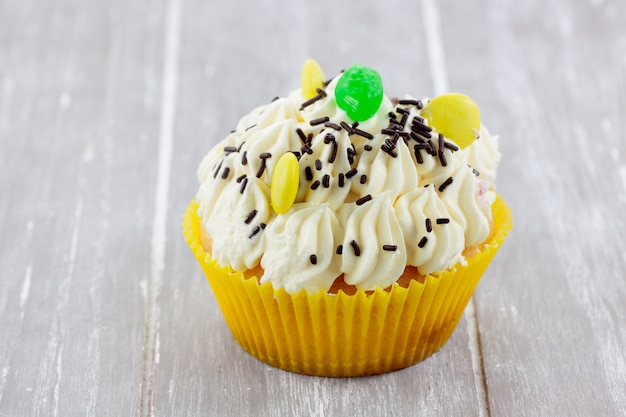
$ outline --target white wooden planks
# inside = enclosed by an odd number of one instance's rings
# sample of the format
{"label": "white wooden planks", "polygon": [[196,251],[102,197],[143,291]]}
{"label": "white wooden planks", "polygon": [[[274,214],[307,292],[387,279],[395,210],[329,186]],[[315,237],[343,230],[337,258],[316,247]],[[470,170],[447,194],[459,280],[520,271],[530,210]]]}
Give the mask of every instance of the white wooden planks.
{"label": "white wooden planks", "polygon": [[[441,1],[334,4],[266,0],[252,3],[185,0],[98,3],[64,0],[49,4],[0,0],[0,233],[0,415],[219,415],[446,415],[507,416],[530,415],[626,415],[626,306],[626,215],[626,170],[623,115],[626,96],[626,34],[621,27],[626,10],[621,2],[526,2],[506,5],[488,0],[463,4]],[[203,154],[229,131],[244,112],[298,86],[300,65],[309,55],[317,58],[329,76],[356,60],[380,70],[388,94],[432,95],[447,89],[466,92],[480,103],[485,123],[500,136],[504,157],[498,183],[515,212],[514,230],[478,288],[475,299],[447,346],[420,365],[372,378],[330,379],[301,376],[273,369],[246,355],[233,341],[208,286],[179,234],[182,211],[198,189],[194,172]]]}

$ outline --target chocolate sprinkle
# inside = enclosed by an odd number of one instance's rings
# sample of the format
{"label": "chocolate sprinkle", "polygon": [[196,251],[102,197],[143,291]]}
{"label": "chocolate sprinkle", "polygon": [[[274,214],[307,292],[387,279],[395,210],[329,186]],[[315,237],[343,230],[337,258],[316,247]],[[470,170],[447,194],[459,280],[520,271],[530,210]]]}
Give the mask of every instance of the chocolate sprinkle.
{"label": "chocolate sprinkle", "polygon": [[332,147],[331,154],[328,159],[328,163],[334,163],[335,160],[337,155],[338,149],[338,143],[335,141],[332,142]]}
{"label": "chocolate sprinkle", "polygon": [[324,95],[320,94],[323,90],[317,89],[318,94],[310,99],[306,101],[301,104],[301,109],[303,109],[307,107],[326,96],[326,93],[324,92],[323,91]]}
{"label": "chocolate sprinkle", "polygon": [[414,148],[414,152],[416,159],[416,161],[420,164],[422,164],[424,162],[422,157],[420,151],[421,148],[417,145],[415,145]]}
{"label": "chocolate sprinkle", "polygon": [[261,231],[261,228],[258,224],[253,230],[249,236],[247,237],[251,239],[252,238]]}
{"label": "chocolate sprinkle", "polygon": [[317,265],[317,256],[315,254],[311,254],[313,255],[310,255],[310,260],[311,264],[315,265],[316,263]]}
{"label": "chocolate sprinkle", "polygon": [[244,191],[248,182],[248,178],[246,176],[242,181],[241,183],[240,190],[239,190],[242,195]]}
{"label": "chocolate sprinkle", "polygon": [[450,219],[448,218],[439,218],[437,219],[436,220],[436,224],[446,224],[450,223]]}
{"label": "chocolate sprinkle", "polygon": [[345,177],[349,179],[357,174],[357,170],[358,169],[354,168],[345,173]]}
{"label": "chocolate sprinkle", "polygon": [[316,181],[312,183],[310,187],[312,190],[316,190],[320,186],[320,182],[321,181],[317,180]]}
{"label": "chocolate sprinkle", "polygon": [[296,132],[303,143],[305,143],[307,142],[307,138],[303,131],[299,128],[298,129],[297,127]]}
{"label": "chocolate sprinkle", "polygon": [[439,186],[438,191],[441,192],[451,184],[452,184],[454,178],[450,177],[447,179]]}
{"label": "chocolate sprinkle", "polygon": [[372,200],[372,198],[371,194],[368,194],[356,200],[356,205],[360,206],[371,200]]}
{"label": "chocolate sprinkle", "polygon": [[347,123],[345,121],[341,121],[340,123],[341,127],[347,131],[349,136],[350,135],[354,133],[354,132],[353,128]]}
{"label": "chocolate sprinkle", "polygon": [[353,132],[358,135],[366,138],[371,140],[374,136],[370,133],[356,128],[356,127],[353,126]]}
{"label": "chocolate sprinkle", "polygon": [[244,151],[242,154],[242,156],[241,161],[242,165],[247,165],[247,151]]}
{"label": "chocolate sprinkle", "polygon": [[241,182],[245,177],[246,179],[246,174],[242,174],[244,175],[239,176],[236,180],[237,183],[241,183]]}
{"label": "chocolate sprinkle", "polygon": [[257,124],[254,124],[250,126],[245,129],[245,131],[247,131],[257,126],[255,125]]}
{"label": "chocolate sprinkle", "polygon": [[425,223],[426,231],[430,233],[431,231],[432,233],[432,222],[430,218],[426,218],[425,221]]}
{"label": "chocolate sprinkle", "polygon": [[459,150],[459,147],[454,144],[450,142],[445,142],[443,146],[449,149],[454,152]]}
{"label": "chocolate sprinkle", "polygon": [[418,109],[422,109],[423,107],[423,103],[419,100],[408,99],[398,100],[398,104],[403,105],[415,105]]}
{"label": "chocolate sprinkle", "polygon": [[227,179],[229,175],[230,171],[230,169],[229,167],[225,167],[222,173],[221,179]]}
{"label": "chocolate sprinkle", "polygon": [[218,174],[221,169],[221,167],[223,163],[223,158],[218,165],[214,172],[213,178],[215,179],[216,178]]}
{"label": "chocolate sprinkle", "polygon": [[370,151],[372,150],[372,146],[371,146],[367,144],[365,145],[364,146],[364,150],[366,151]]}
{"label": "chocolate sprinkle", "polygon": [[343,173],[340,173],[338,177],[338,183],[339,187],[343,187],[344,186],[344,182],[345,176]]}
{"label": "chocolate sprinkle", "polygon": [[438,138],[438,155],[442,166],[447,166],[447,161],[445,155],[445,150],[444,143],[445,143],[443,134],[439,133]]}
{"label": "chocolate sprinkle", "polygon": [[244,221],[245,224],[250,224],[253,219],[256,215],[258,213],[256,209],[253,209],[246,217]]}
{"label": "chocolate sprinkle", "polygon": [[310,166],[306,166],[305,169],[305,177],[307,181],[311,181],[313,178],[313,174]]}
{"label": "chocolate sprinkle", "polygon": [[341,126],[336,124],[332,122],[325,122],[324,125],[326,127],[332,128],[338,131],[339,131],[343,128]]}
{"label": "chocolate sprinkle", "polygon": [[259,155],[260,160],[261,159],[266,159],[271,157],[273,155],[269,152],[264,152]]}
{"label": "chocolate sprinkle", "polygon": [[265,159],[261,159],[261,163],[256,175],[257,178],[261,178],[265,170],[266,166],[266,159],[264,158]]}
{"label": "chocolate sprinkle", "polygon": [[234,146],[228,146],[224,147],[224,152],[228,153],[237,152],[238,150],[238,148]]}
{"label": "chocolate sprinkle", "polygon": [[356,256],[360,256],[361,252],[360,248],[358,244],[355,240],[352,240],[350,243],[353,249],[355,257]]}
{"label": "chocolate sprinkle", "polygon": [[367,176],[365,174],[360,177],[360,184],[365,184],[367,180]]}
{"label": "chocolate sprinkle", "polygon": [[388,154],[389,155],[395,158],[397,157],[397,154],[393,148],[387,143],[386,143],[381,146],[381,150]]}
{"label": "chocolate sprinkle", "polygon": [[343,244],[342,246],[341,244],[337,246],[336,250],[336,254],[341,255],[343,251]]}
{"label": "chocolate sprinkle", "polygon": [[321,160],[317,159],[315,161],[315,169],[319,171],[320,170],[322,169],[322,164]]}
{"label": "chocolate sprinkle", "polygon": [[315,119],[314,119],[309,122],[311,126],[319,125],[329,121],[331,119],[327,116],[323,117],[322,117]]}
{"label": "chocolate sprinkle", "polygon": [[328,144],[335,141],[335,136],[331,133],[327,133],[324,138],[324,143],[327,144]]}
{"label": "chocolate sprinkle", "polygon": [[428,240],[428,239],[425,235],[420,241],[418,244],[419,249],[420,248],[423,248],[426,244]]}
{"label": "chocolate sprinkle", "polygon": [[322,182],[322,186],[325,188],[329,188],[330,186],[330,175],[327,174],[323,176]]}
{"label": "chocolate sprinkle", "polygon": [[382,248],[383,250],[388,251],[396,251],[397,249],[397,245],[383,245]]}

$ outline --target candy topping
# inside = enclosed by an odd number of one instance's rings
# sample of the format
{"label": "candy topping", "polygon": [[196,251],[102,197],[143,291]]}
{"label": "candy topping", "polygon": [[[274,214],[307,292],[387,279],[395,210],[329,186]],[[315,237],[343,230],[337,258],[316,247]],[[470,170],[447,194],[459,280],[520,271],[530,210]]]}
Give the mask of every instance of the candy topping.
{"label": "candy topping", "polygon": [[453,141],[462,148],[469,146],[476,138],[476,131],[480,129],[480,112],[476,103],[470,98],[462,94],[456,93],[448,93],[436,97],[426,104],[421,114],[428,120],[428,124]]}
{"label": "candy topping", "polygon": [[311,59],[307,59],[303,66],[301,76],[301,81],[302,93],[305,99],[310,99],[314,97],[318,94],[317,89],[322,88],[325,79],[321,68],[315,60]]}
{"label": "candy topping", "polygon": [[281,214],[285,213],[290,209],[294,202],[298,191],[299,177],[299,166],[297,157],[291,152],[287,152],[280,157],[274,168],[272,175],[270,189],[270,194],[271,206],[277,214]]}
{"label": "candy topping", "polygon": [[379,110],[383,97],[383,89],[382,80],[378,72],[370,68],[356,64],[346,69],[337,82],[335,89],[335,96],[337,104],[353,121],[365,121],[372,117]]}

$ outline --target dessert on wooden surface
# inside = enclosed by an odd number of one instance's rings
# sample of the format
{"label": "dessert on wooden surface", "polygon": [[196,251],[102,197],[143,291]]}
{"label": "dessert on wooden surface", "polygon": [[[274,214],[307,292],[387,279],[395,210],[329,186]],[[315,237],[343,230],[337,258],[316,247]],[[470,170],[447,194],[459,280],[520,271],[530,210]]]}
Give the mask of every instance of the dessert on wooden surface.
{"label": "dessert on wooden surface", "polygon": [[479,107],[467,96],[455,93],[420,99],[410,97],[388,99],[378,72],[356,63],[328,81],[317,63],[309,59],[303,67],[301,88],[257,108],[241,119],[235,129],[205,156],[198,171],[200,189],[184,217],[184,232],[189,246],[203,268],[234,337],[245,350],[266,363],[295,372],[329,376],[352,376],[382,373],[414,364],[439,349],[451,335],[479,280],[511,227],[510,211],[503,199],[496,194],[494,182],[499,161],[498,140],[481,124]]}

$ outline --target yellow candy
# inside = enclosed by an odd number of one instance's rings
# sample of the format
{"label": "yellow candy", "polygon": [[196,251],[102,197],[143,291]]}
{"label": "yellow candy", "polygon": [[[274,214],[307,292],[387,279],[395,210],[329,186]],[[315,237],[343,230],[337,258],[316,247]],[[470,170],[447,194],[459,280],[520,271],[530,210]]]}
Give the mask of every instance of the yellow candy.
{"label": "yellow candy", "polygon": [[292,152],[288,152],[281,156],[274,168],[271,179],[270,194],[270,199],[272,208],[278,215],[286,212],[290,209],[294,202],[298,191],[300,170],[297,157]]}
{"label": "yellow candy", "polygon": [[325,79],[321,68],[315,60],[311,59],[307,59],[303,66],[301,76],[301,81],[302,93],[305,99],[309,99],[317,95],[316,89],[321,88]]}
{"label": "yellow candy", "polygon": [[456,93],[448,93],[433,98],[425,107],[422,111],[422,115],[428,120],[428,124],[462,148],[469,146],[476,139],[476,134],[475,130],[480,130],[480,112],[476,103],[470,98],[462,94]]}

